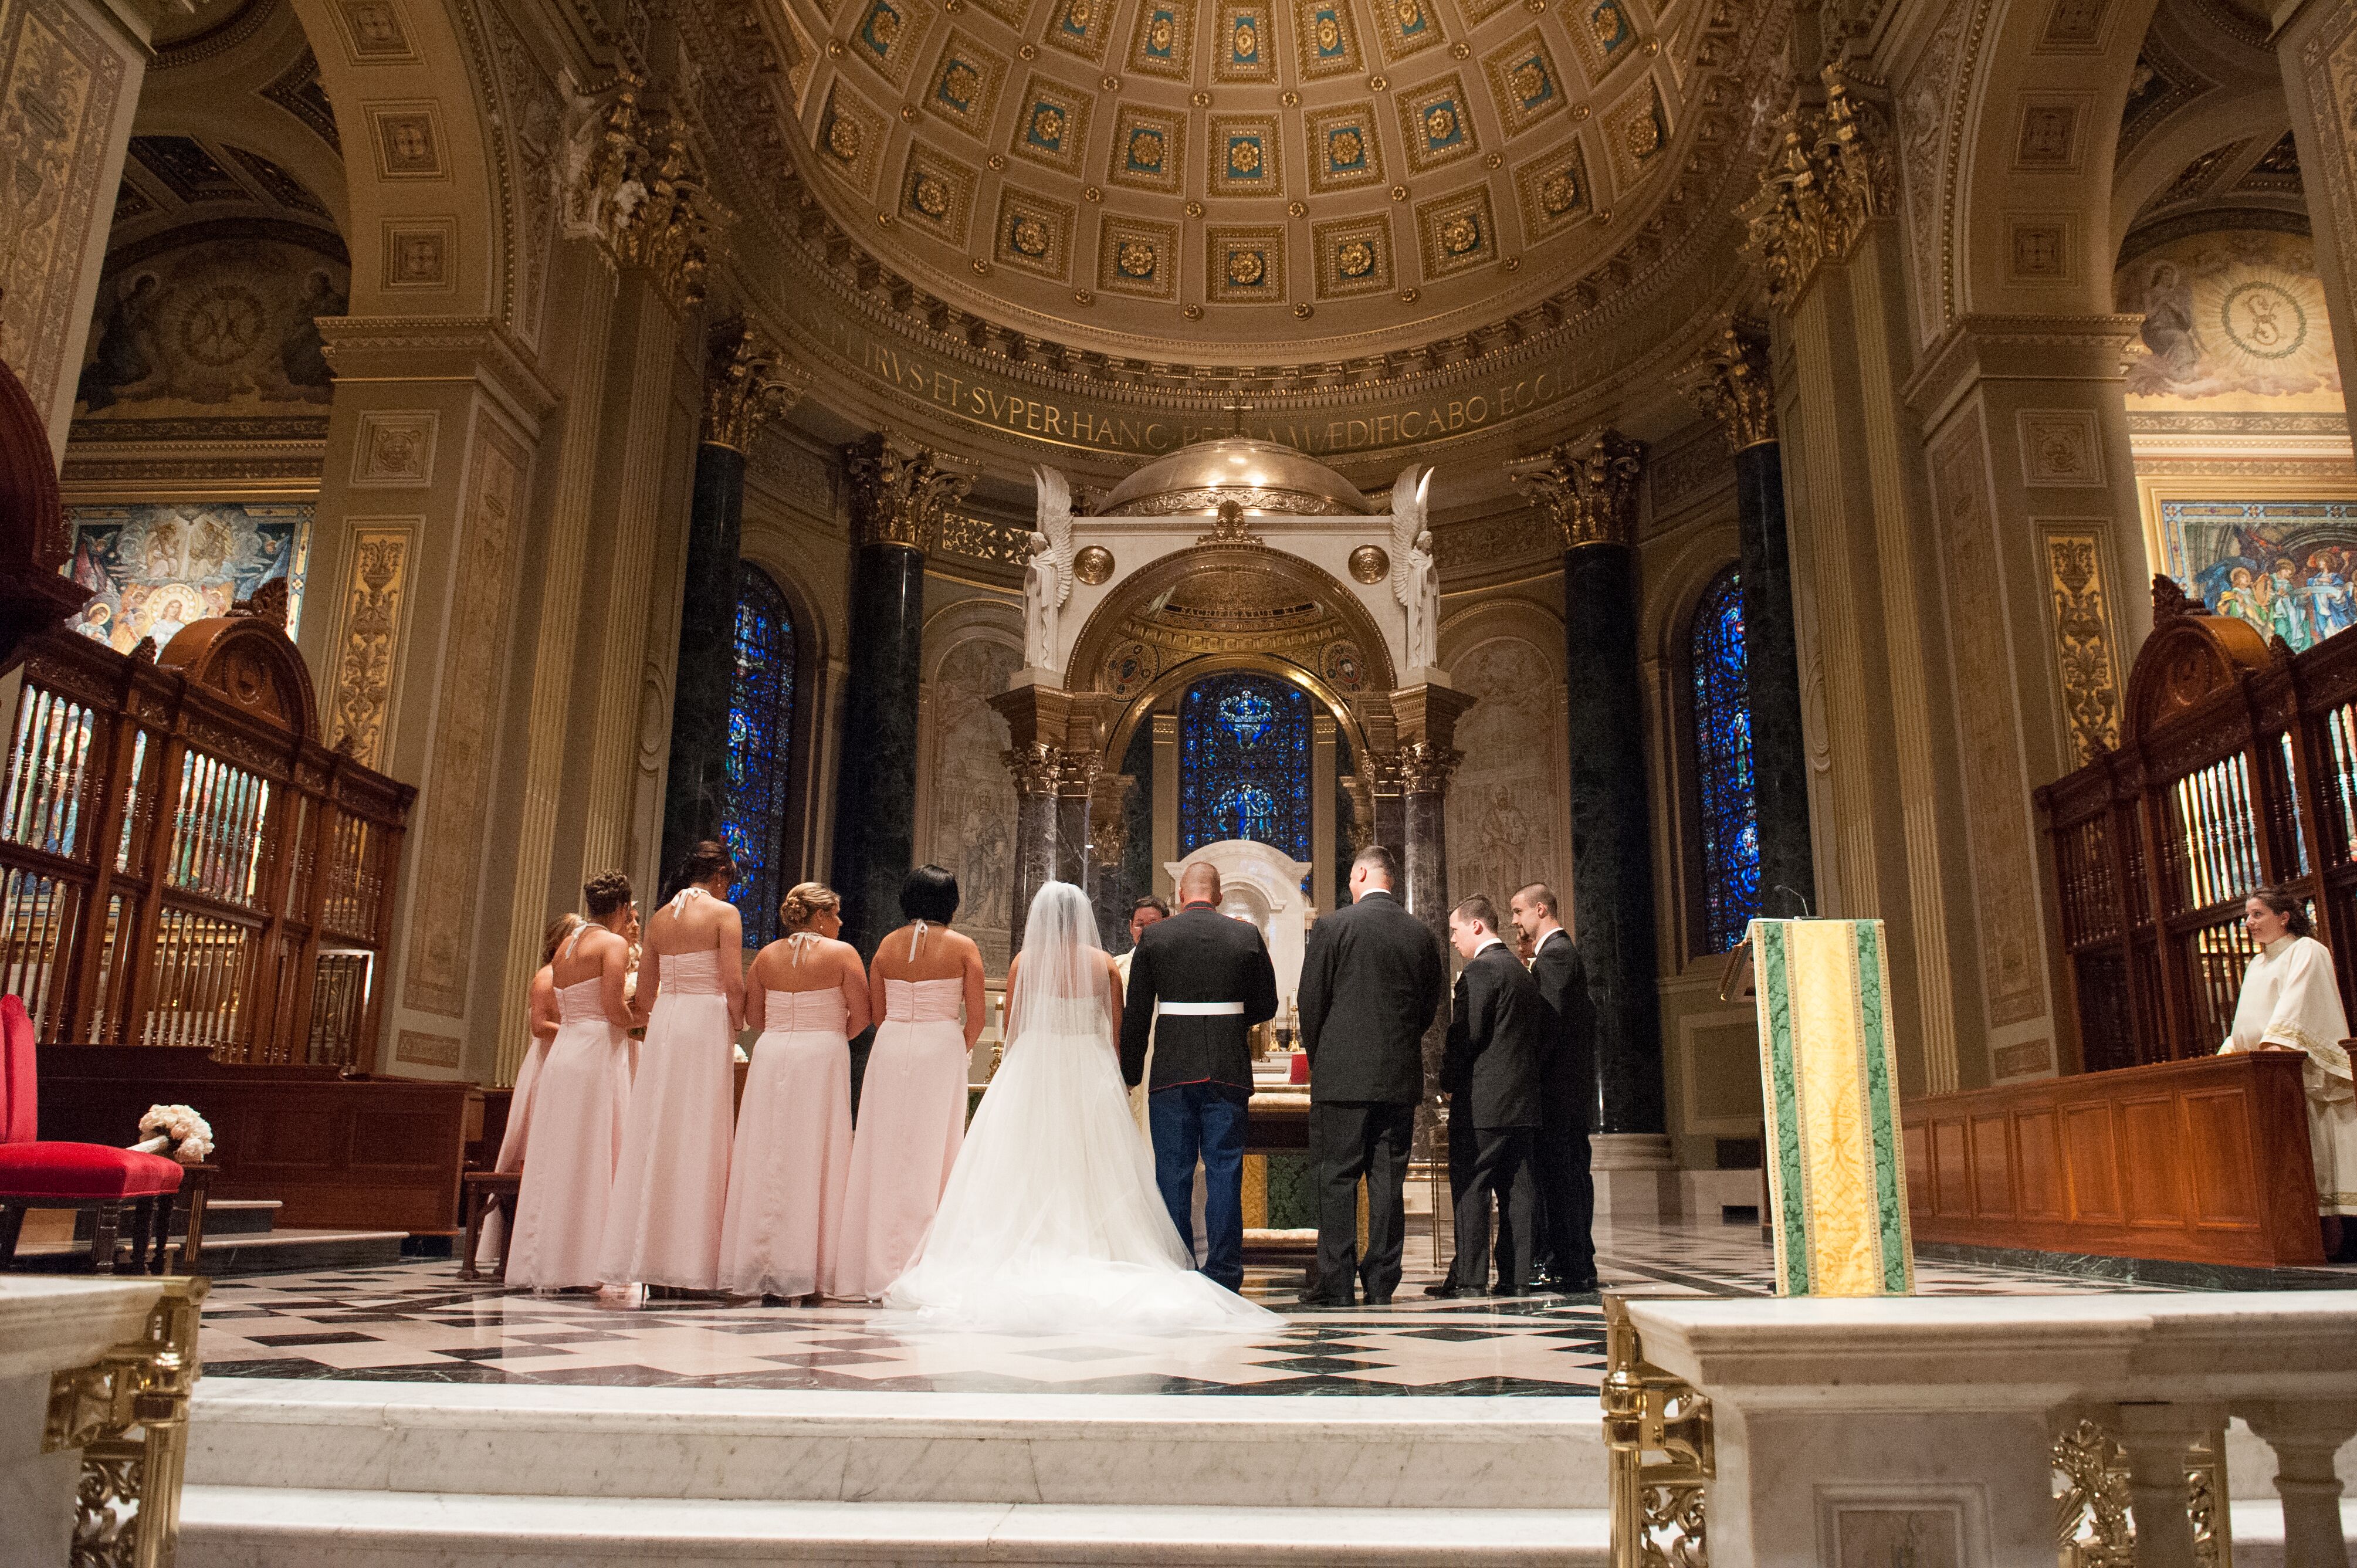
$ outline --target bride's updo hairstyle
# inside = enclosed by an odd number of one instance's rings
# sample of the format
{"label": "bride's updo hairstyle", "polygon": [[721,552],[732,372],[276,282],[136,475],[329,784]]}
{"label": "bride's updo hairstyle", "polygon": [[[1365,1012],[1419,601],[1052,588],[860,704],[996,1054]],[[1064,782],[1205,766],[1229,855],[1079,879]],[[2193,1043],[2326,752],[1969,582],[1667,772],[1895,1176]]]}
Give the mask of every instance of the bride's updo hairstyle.
{"label": "bride's updo hairstyle", "polygon": [[697,843],[689,854],[682,870],[679,885],[683,886],[703,883],[726,872],[734,881],[736,869],[732,854],[723,843],[714,841],[704,841]]}
{"label": "bride's updo hairstyle", "polygon": [[600,873],[589,879],[584,888],[585,904],[591,919],[602,920],[631,901],[632,890],[630,879],[626,874],[618,870]]}
{"label": "bride's updo hairstyle", "polygon": [[905,918],[945,925],[952,919],[960,904],[960,888],[955,875],[942,867],[930,864],[914,868],[904,881],[899,902]]}
{"label": "bride's updo hairstyle", "polygon": [[822,915],[839,910],[842,899],[834,891],[817,882],[804,882],[791,888],[780,904],[780,916],[782,926],[789,932],[799,932],[808,929],[813,920]]}

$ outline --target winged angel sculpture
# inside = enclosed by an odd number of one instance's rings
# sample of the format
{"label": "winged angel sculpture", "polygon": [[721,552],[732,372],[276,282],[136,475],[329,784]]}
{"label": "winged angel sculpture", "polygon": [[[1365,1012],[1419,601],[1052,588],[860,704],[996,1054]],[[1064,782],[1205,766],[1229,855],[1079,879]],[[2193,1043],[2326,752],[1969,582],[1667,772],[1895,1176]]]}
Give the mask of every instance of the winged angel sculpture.
{"label": "winged angel sculpture", "polygon": [[1060,610],[1071,596],[1073,583],[1072,505],[1069,482],[1059,471],[1043,466],[1034,466],[1039,499],[1039,529],[1030,535],[1031,556],[1025,575],[1025,665],[1032,669],[1056,668]]}
{"label": "winged angel sculpture", "polygon": [[1405,666],[1411,670],[1434,667],[1437,662],[1438,586],[1432,537],[1426,521],[1428,488],[1433,470],[1425,465],[1411,465],[1401,473],[1392,491],[1391,585],[1395,598],[1405,611]]}

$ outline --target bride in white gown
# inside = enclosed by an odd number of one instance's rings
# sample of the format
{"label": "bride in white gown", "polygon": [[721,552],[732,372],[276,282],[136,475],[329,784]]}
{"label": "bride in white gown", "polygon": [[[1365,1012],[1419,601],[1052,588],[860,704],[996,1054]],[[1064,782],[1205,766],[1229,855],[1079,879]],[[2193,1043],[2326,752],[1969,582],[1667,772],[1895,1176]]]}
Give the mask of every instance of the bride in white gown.
{"label": "bride in white gown", "polygon": [[1281,1320],[1195,1271],[1156,1187],[1151,1153],[1139,1135],[1118,1064],[1119,982],[1097,939],[1093,912],[1079,887],[1052,881],[1040,887],[1030,907],[1021,953],[1009,972],[1008,1047],[965,1135],[931,1229],[914,1261],[885,1294],[887,1307],[918,1312],[925,1322],[997,1330],[1051,1331],[1087,1328],[1155,1332],[1257,1328]]}

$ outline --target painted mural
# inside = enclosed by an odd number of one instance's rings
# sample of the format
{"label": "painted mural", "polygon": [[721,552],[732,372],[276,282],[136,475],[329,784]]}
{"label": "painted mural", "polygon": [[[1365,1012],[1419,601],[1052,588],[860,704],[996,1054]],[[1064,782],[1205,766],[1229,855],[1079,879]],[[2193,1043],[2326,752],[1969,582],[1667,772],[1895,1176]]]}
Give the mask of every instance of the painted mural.
{"label": "painted mural", "polygon": [[102,282],[77,392],[77,413],[113,418],[208,417],[274,405],[326,404],[332,398],[332,381],[315,318],[344,315],[348,306],[349,268],[342,259],[287,239],[241,237],[204,240],[110,265]]}
{"label": "painted mural", "polygon": [[1022,660],[1018,649],[974,637],[952,646],[939,667],[931,691],[937,747],[931,799],[931,851],[933,861],[958,875],[963,898],[957,925],[980,946],[990,974],[1003,974],[1009,959],[1014,893],[1012,868],[1017,810],[1014,782],[1003,757],[1011,739],[1006,719],[989,705],[988,699],[1006,691]]}
{"label": "painted mural", "polygon": [[289,633],[298,627],[313,511],[312,504],[253,502],[76,506],[67,510],[74,547],[66,573],[95,596],[74,622],[74,629],[126,652],[150,636],[160,650],[187,623],[222,615],[267,582],[283,577],[288,582]]}
{"label": "painted mural", "polygon": [[2357,500],[2270,500],[2164,499],[2159,505],[2169,570],[2190,592],[2207,601],[2213,613],[2241,618],[2268,636],[2279,636],[2298,652],[2357,623]]}
{"label": "painted mural", "polygon": [[2139,337],[2128,351],[2125,389],[2130,409],[2315,408],[2341,411],[2341,381],[2310,240],[2288,233],[2244,230],[2206,232],[2169,242],[2133,260],[2115,274],[2116,307],[2145,317]]}

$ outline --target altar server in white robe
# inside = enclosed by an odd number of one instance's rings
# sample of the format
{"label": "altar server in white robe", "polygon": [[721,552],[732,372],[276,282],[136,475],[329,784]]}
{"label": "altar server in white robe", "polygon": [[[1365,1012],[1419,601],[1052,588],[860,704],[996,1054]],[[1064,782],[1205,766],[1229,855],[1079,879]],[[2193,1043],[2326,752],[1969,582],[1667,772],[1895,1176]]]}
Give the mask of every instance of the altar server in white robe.
{"label": "altar server in white robe", "polygon": [[[1129,921],[1131,950],[1119,955],[1113,961],[1125,993],[1135,944],[1147,928],[1169,915],[1168,903],[1151,895],[1135,900]],[[1150,1143],[1151,1135],[1148,1119],[1147,1087],[1150,1078],[1141,1078],[1140,1083],[1128,1090],[1133,1116],[1137,1122],[1142,1135]],[[1149,1026],[1146,1059],[1149,1076],[1153,1053],[1152,1034]]]}
{"label": "altar server in white robe", "polygon": [[2346,1240],[2343,1216],[2357,1216],[2357,1085],[2352,1085],[2348,1025],[2330,950],[2312,936],[2309,914],[2299,897],[2269,888],[2250,896],[2245,904],[2244,928],[2260,950],[2249,965],[2223,1053],[2270,1049],[2300,1051],[2307,1056],[2304,1075],[2323,1246],[2329,1258],[2340,1251]]}

